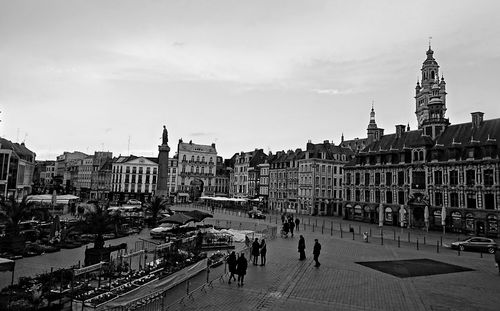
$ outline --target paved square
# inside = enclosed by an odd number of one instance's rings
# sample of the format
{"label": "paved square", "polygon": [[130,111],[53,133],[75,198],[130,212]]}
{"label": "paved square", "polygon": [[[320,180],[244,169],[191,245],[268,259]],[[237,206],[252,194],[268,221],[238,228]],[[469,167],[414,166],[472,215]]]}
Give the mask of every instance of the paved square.
{"label": "paved square", "polygon": [[356,263],[400,278],[404,278],[443,274],[470,271],[475,271],[472,269],[456,265],[444,263],[439,261],[428,259],[411,259],[409,260],[399,260],[381,261],[359,262]]}

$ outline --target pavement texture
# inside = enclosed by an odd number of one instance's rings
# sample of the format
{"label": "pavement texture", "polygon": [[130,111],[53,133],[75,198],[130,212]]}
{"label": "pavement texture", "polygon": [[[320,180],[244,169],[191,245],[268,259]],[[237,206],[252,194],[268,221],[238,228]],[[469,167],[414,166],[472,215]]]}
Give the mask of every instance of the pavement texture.
{"label": "pavement texture", "polygon": [[[325,234],[320,231],[302,230],[295,234],[294,238],[278,238],[267,241],[268,251],[266,266],[249,265],[244,286],[238,287],[236,283],[228,284],[226,276],[205,289],[196,291],[188,298],[170,305],[166,310],[375,310],[500,310],[500,277],[494,264],[493,255],[474,253],[459,253],[443,248],[438,254],[434,245],[420,245],[418,251],[415,244],[406,244],[399,247],[393,239],[385,241],[384,245],[375,237],[367,243],[358,236],[353,240],[351,235],[345,233],[341,239],[339,232]],[[355,263],[362,261],[406,260],[408,259],[429,259],[473,269],[469,271],[416,277],[400,278]],[[322,251],[319,259],[321,266],[316,268],[312,259],[312,245],[316,237],[322,245]],[[299,234],[303,234],[306,240],[306,261],[298,261],[297,243]]]}
{"label": "pavement texture", "polygon": [[[295,237],[267,239],[267,265],[254,267],[250,262],[243,287],[238,287],[236,283],[228,284],[223,265],[211,272],[211,279],[216,278],[211,284],[186,295],[185,283],[167,292],[166,303],[162,304],[163,310],[351,310],[500,310],[500,277],[494,264],[493,255],[453,251],[439,244],[442,239],[445,246],[459,237],[454,234],[442,235],[438,232],[427,232],[389,227],[384,227],[382,233],[376,225],[346,221],[336,218],[301,216],[300,230],[295,232]],[[399,260],[428,259],[472,269],[471,271],[403,278],[399,278],[361,265],[356,262]],[[84,248],[16,260],[16,275],[31,275],[48,270],[52,267],[66,267],[82,259]],[[264,220],[253,220],[240,213],[217,209],[213,218],[225,222],[248,224],[254,222],[260,225],[275,225],[280,223],[279,215],[273,215]],[[312,248],[315,237],[322,243],[322,251],[319,259],[321,266],[316,268],[312,259]],[[301,233],[305,237],[307,259],[299,262],[297,249],[298,237]],[[109,243],[127,242],[132,246],[139,237],[147,237],[148,230],[139,235],[116,240]],[[201,274],[192,280],[192,289],[204,283],[205,275]],[[369,232],[368,241],[363,240],[360,233]],[[138,310],[160,310],[152,305]],[[353,232],[349,232],[349,227],[354,228]]]}

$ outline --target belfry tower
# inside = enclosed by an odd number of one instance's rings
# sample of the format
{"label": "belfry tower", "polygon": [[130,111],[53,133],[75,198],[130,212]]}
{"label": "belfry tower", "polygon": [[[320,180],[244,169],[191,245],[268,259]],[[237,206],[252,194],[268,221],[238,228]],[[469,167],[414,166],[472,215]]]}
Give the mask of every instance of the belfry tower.
{"label": "belfry tower", "polygon": [[159,167],[158,172],[158,178],[156,191],[155,196],[163,197],[168,198],[169,196],[168,177],[169,168],[168,170],[169,160],[169,154],[170,148],[168,145],[168,132],[165,125],[164,127],[163,125],[162,144],[157,148],[159,149],[158,162]]}
{"label": "belfry tower", "polygon": [[434,139],[441,134],[441,133],[449,123],[449,120],[445,118],[446,106],[446,84],[443,76],[439,80],[439,66],[433,55],[433,51],[429,43],[429,48],[426,53],[427,57],[422,66],[421,71],[421,82],[417,82],[415,90],[415,99],[416,111],[415,111],[418,123],[418,128],[422,130],[424,135],[429,136]]}
{"label": "belfry tower", "polygon": [[375,120],[375,112],[374,107],[372,101],[372,106],[370,114],[370,119],[369,124],[367,128],[367,135],[369,142],[377,141],[382,137],[384,133],[384,129],[378,127]]}

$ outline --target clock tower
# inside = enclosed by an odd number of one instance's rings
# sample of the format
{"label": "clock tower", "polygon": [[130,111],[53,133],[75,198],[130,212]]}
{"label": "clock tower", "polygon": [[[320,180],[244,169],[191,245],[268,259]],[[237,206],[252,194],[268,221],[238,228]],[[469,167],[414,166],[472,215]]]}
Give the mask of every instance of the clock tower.
{"label": "clock tower", "polygon": [[415,99],[416,111],[415,111],[418,123],[418,128],[423,130],[423,134],[432,137],[433,139],[440,135],[440,134],[449,123],[448,119],[445,118],[446,106],[446,84],[443,77],[439,78],[439,66],[433,55],[434,52],[429,43],[429,48],[426,53],[427,57],[422,66],[421,71],[421,82],[418,81],[415,89]]}

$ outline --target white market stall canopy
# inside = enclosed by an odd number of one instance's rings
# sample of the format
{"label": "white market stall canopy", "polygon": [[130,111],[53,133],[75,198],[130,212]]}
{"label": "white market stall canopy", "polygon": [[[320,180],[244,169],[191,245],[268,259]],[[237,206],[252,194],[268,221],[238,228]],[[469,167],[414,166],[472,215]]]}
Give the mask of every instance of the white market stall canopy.
{"label": "white market stall canopy", "polygon": [[228,202],[247,202],[248,200],[249,199],[243,198],[235,198],[217,197],[211,197],[203,196],[199,199],[206,200],[219,201]]}
{"label": "white market stall canopy", "polygon": [[[51,203],[53,198],[53,195],[49,194],[45,194],[41,195],[32,195],[28,196],[27,201],[32,202]],[[78,196],[70,195],[66,194],[68,195],[56,195],[56,204],[67,204],[71,200],[76,200],[80,198]]]}

